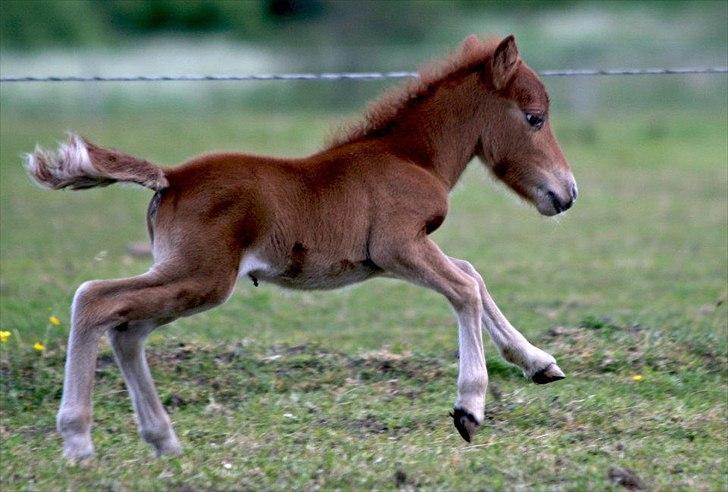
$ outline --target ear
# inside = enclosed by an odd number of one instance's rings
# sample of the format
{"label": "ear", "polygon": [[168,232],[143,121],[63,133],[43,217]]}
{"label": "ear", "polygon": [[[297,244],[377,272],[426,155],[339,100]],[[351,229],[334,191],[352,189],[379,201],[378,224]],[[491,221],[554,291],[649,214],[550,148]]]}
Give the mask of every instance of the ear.
{"label": "ear", "polygon": [[511,34],[500,42],[494,52],[491,68],[492,80],[494,86],[496,90],[500,90],[506,86],[515,73],[520,63],[519,55],[514,36]]}

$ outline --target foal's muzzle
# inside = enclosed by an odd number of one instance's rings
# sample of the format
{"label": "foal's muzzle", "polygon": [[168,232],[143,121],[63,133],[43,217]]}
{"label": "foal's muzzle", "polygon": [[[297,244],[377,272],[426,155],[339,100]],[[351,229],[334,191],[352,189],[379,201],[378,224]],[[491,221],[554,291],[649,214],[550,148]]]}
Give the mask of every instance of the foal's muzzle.
{"label": "foal's muzzle", "polygon": [[559,191],[549,186],[541,189],[542,198],[537,203],[537,208],[542,215],[551,216],[559,214],[571,208],[578,195],[578,189],[572,177],[568,186],[568,191]]}

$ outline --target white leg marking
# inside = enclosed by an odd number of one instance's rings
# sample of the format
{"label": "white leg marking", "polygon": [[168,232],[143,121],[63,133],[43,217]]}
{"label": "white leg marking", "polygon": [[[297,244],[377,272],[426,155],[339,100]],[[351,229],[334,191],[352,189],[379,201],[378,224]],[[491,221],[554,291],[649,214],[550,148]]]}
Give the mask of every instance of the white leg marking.
{"label": "white leg marking", "polygon": [[153,446],[158,456],[164,454],[176,455],[181,453],[182,448],[172,428],[170,420],[159,398],[148,367],[143,345],[148,335],[157,325],[151,322],[131,323],[123,332],[113,329],[109,330],[109,336],[116,359],[123,375],[133,403],[139,426],[140,435],[148,443]]}
{"label": "white leg marking", "polygon": [[508,361],[516,365],[522,369],[526,377],[531,378],[537,373],[556,363],[554,357],[542,350],[532,345],[519,331],[514,328],[501,312],[489,293],[481,276],[469,262],[462,260],[450,258],[452,262],[478,282],[483,305],[483,324],[503,357]]}
{"label": "white leg marking", "polygon": [[92,456],[94,452],[90,432],[92,408],[91,403],[91,396],[99,341],[102,331],[89,324],[78,311],[78,304],[94,282],[86,282],[80,286],[75,295],[72,307],[72,327],[68,345],[62,399],[57,418],[57,427],[64,439],[64,456],[70,459],[82,459]]}
{"label": "white leg marking", "polygon": [[481,320],[483,307],[478,282],[451,262],[430,239],[425,240],[406,246],[400,251],[382,257],[378,263],[392,275],[435,290],[446,297],[456,312],[458,320],[459,348],[459,370],[457,386],[458,390],[453,417],[457,428],[463,438],[469,442],[484,418],[485,394],[488,382],[488,378],[483,349]]}
{"label": "white leg marking", "polygon": [[484,355],[484,350],[482,338],[480,297],[477,286],[474,282],[467,290],[465,300],[459,305],[454,304],[458,319],[459,355],[458,392],[455,407],[465,409],[472,413],[478,424],[482,423],[484,417],[485,393],[488,382],[488,378]]}

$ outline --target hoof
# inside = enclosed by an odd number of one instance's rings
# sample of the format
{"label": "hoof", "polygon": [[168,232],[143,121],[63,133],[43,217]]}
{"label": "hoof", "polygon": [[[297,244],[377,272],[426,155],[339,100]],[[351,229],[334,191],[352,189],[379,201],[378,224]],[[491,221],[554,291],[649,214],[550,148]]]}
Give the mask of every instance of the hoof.
{"label": "hoof", "polygon": [[89,446],[77,447],[72,447],[66,446],[63,453],[64,458],[70,463],[74,464],[91,460],[94,458],[94,451],[93,446]]}
{"label": "hoof", "polygon": [[161,442],[152,444],[154,450],[156,458],[160,458],[163,456],[178,456],[182,454],[183,448],[175,437],[171,437]]}
{"label": "hoof", "polygon": [[461,408],[454,408],[454,412],[449,414],[453,418],[454,424],[459,433],[464,440],[471,443],[471,439],[479,429],[480,425],[471,413]]}
{"label": "hoof", "polygon": [[183,452],[182,446],[175,446],[177,447],[172,446],[164,448],[154,450],[154,454],[156,458],[160,458],[164,456],[180,456]]}
{"label": "hoof", "polygon": [[94,455],[94,447],[89,434],[83,433],[76,434],[66,433],[63,437],[63,456],[71,463],[79,462],[91,459]]}
{"label": "hoof", "polygon": [[551,363],[550,365],[534,374],[531,379],[534,383],[539,384],[546,384],[566,378],[565,375],[559,367],[555,363]]}

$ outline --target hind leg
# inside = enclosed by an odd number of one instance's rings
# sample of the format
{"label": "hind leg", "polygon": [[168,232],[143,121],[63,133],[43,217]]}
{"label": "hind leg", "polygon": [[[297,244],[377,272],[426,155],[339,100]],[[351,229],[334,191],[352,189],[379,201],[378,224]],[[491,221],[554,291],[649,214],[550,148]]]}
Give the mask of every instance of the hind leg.
{"label": "hind leg", "polygon": [[102,331],[82,315],[79,323],[79,311],[76,307],[78,299],[82,298],[84,290],[88,284],[83,284],[76,292],[72,309],[72,326],[68,342],[63,389],[62,401],[57,417],[57,428],[63,437],[64,447],[64,457],[71,459],[81,459],[92,456],[94,452],[90,434],[91,409],[91,392],[93,381],[99,341]]}
{"label": "hind leg", "polygon": [[182,268],[156,267],[146,274],[128,279],[86,282],[77,290],[72,309],[72,326],[68,348],[62,401],[57,420],[58,428],[64,439],[64,455],[71,459],[81,459],[94,454],[90,433],[92,408],[91,395],[99,339],[105,331],[110,330],[112,344],[134,402],[142,436],[155,447],[158,453],[177,451],[176,441],[167,417],[156,394],[143,352],[143,340],[152,328],[181,316],[209,308],[224,302],[233,288],[236,275],[235,269],[204,269],[198,265],[194,275],[185,275]]}
{"label": "hind leg", "polygon": [[170,420],[160,400],[151,376],[144,349],[144,343],[148,335],[159,324],[153,321],[136,323],[129,323],[127,327],[110,329],[108,333],[115,357],[124,377],[128,391],[131,397],[139,427],[139,432],[143,440],[152,445],[158,457],[163,454],[173,455],[180,454],[182,449],[172,427]]}

